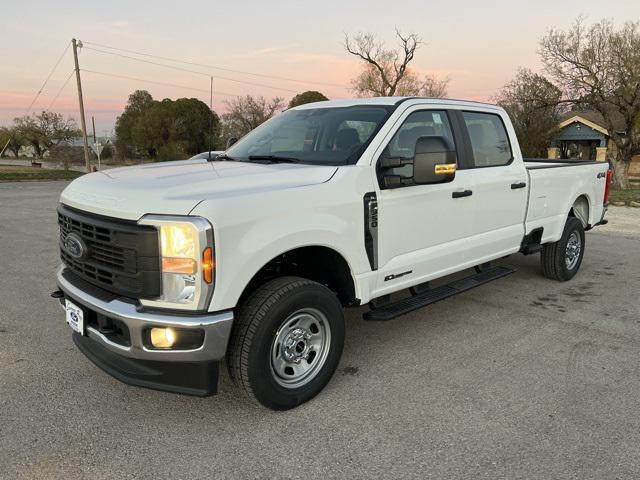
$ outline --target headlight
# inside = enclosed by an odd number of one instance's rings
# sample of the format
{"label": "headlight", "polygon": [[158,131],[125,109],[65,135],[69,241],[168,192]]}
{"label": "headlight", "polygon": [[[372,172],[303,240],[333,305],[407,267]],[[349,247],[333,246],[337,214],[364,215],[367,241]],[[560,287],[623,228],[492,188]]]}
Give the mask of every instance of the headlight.
{"label": "headlight", "polygon": [[159,232],[162,280],[162,295],[156,299],[140,299],[141,305],[152,307],[191,310],[205,310],[213,289],[214,273],[213,231],[210,223],[202,217],[189,217],[149,215],[142,218],[138,223],[155,226]]}

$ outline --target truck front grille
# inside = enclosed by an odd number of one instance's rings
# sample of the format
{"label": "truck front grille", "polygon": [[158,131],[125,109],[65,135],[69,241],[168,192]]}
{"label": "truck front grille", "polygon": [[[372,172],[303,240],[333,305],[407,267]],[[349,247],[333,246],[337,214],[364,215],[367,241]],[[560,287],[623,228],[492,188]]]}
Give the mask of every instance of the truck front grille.
{"label": "truck front grille", "polygon": [[[60,205],[58,209],[58,222],[60,229],[60,256],[63,263],[70,269],[85,280],[108,291],[132,298],[156,298],[160,293],[160,267],[157,230],[153,227],[137,225],[137,223],[91,214]],[[79,239],[84,243],[82,256],[74,255],[65,245],[70,234]]]}

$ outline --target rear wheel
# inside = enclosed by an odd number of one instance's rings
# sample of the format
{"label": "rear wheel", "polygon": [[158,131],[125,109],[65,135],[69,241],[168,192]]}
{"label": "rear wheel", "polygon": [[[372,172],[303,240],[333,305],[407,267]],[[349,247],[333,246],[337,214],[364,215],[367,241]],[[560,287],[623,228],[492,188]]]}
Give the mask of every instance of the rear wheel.
{"label": "rear wheel", "polygon": [[242,389],[249,399],[275,410],[286,410],[297,406],[316,396],[328,382],[336,369],[342,352],[345,332],[342,307],[333,292],[322,285],[306,279],[294,277],[283,277],[266,283],[251,294],[239,309],[231,339],[227,359],[230,376]]}
{"label": "rear wheel", "polygon": [[541,256],[541,264],[543,273],[546,277],[561,281],[567,281],[574,277],[580,267],[584,255],[585,245],[585,235],[583,226],[581,221],[574,217],[568,217],[562,236],[559,241],[549,244],[543,245]]}

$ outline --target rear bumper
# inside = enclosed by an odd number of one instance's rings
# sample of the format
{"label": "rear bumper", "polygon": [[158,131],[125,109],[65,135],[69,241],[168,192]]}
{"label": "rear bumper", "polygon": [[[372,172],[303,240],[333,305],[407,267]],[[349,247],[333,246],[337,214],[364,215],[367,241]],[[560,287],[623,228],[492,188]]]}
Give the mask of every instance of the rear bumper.
{"label": "rear bumper", "polygon": [[[83,308],[89,318],[100,318],[118,322],[128,334],[124,342],[121,337],[113,337],[96,322],[86,324],[84,337],[74,333],[74,341],[80,350],[93,362],[108,373],[125,383],[175,392],[202,396],[215,394],[217,386],[218,363],[225,355],[233,321],[233,311],[192,315],[140,310],[136,304],[127,299],[110,296],[101,297],[94,291],[82,288],[65,274],[65,270],[63,266],[57,272],[57,285],[66,298]],[[171,327],[183,330],[195,329],[204,332],[203,344],[197,348],[188,350],[157,350],[145,345],[145,332],[152,327]]]}
{"label": "rear bumper", "polygon": [[609,221],[604,218],[607,212],[608,208],[608,204],[604,204],[600,220],[596,223],[588,228],[586,229],[589,230],[594,227],[602,225],[606,225]]}

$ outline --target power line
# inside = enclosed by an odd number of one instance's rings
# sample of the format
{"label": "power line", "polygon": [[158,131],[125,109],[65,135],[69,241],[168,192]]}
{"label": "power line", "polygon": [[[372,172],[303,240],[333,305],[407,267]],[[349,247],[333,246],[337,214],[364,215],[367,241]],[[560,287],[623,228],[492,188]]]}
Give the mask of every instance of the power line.
{"label": "power line", "polygon": [[50,110],[53,105],[56,101],[64,89],[75,72],[75,69],[72,69],[68,76],[47,108],[47,110]]}
{"label": "power line", "polygon": [[[101,53],[120,57],[140,62],[171,69],[200,75],[208,77],[212,77],[212,74],[180,67],[164,64],[157,62],[142,59],[122,54],[102,50],[90,47],[84,47],[85,49]],[[298,91],[290,89],[252,82],[213,75],[215,79],[225,80],[238,83],[284,91],[294,93],[298,93]]]}
{"label": "power line", "polygon": [[68,42],[65,48],[55,64],[51,70],[40,88],[33,99],[26,112],[30,112],[33,106],[45,87],[47,83],[51,77],[62,60],[68,49],[70,45]]}
{"label": "power line", "polygon": [[164,60],[187,65],[197,66],[235,73],[279,80],[311,85],[319,85],[345,88],[344,85],[334,83],[313,81],[263,74],[258,73],[232,69],[194,62],[190,62],[173,58],[156,55],[125,49],[110,46],[86,41],[83,43],[87,44],[118,51]]}
{"label": "power line", "polygon": [[[62,60],[68,49],[71,43],[69,42],[58,59],[46,78],[27,109],[27,114],[30,113],[33,106],[37,100],[51,77],[55,71]],[[0,151],[0,157],[4,153],[10,142],[10,139]]]}
{"label": "power line", "polygon": [[[179,88],[194,91],[205,93],[210,93],[210,90],[200,89],[183,85],[157,81],[141,78],[121,75],[84,69],[82,69],[83,72],[118,78],[154,84]],[[216,91],[212,92],[218,95],[227,96],[237,97],[240,95],[223,92]]]}

